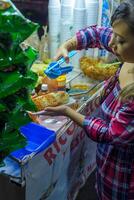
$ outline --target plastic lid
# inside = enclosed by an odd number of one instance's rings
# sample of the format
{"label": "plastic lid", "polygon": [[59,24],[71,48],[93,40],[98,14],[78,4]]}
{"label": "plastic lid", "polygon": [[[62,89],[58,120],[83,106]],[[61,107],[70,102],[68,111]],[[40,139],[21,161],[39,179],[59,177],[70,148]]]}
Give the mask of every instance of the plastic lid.
{"label": "plastic lid", "polygon": [[57,79],[58,83],[60,81],[66,81],[66,76],[64,75],[62,75],[58,77]]}
{"label": "plastic lid", "polygon": [[46,84],[42,84],[41,87],[42,92],[43,91],[47,91],[48,89],[48,85]]}

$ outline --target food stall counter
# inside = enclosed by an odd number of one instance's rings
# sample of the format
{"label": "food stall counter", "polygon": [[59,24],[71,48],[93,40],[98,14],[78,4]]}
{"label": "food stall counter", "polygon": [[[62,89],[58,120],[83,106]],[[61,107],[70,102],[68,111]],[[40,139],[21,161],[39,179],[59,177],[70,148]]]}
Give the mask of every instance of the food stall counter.
{"label": "food stall counter", "polygon": [[[8,183],[8,187],[11,189],[14,183],[16,187],[13,190],[17,187],[21,188],[21,192],[24,200],[44,200],[42,199],[51,200],[57,199],[64,200],[74,200],[76,197],[79,190],[85,183],[90,174],[94,170],[96,165],[95,160],[96,148],[96,144],[87,137],[83,129],[75,123],[69,119],[63,116],[59,116],[55,118],[45,118],[44,123],[45,127],[49,128],[56,131],[56,138],[54,142],[46,148],[37,154],[33,155],[31,154],[28,159],[24,162],[19,161],[12,156],[6,157],[4,161],[6,166],[0,168],[1,180],[5,177]],[[97,90],[88,100],[84,101],[78,109],[78,112],[85,114],[90,114],[90,105],[91,101],[99,95],[102,87],[97,86]],[[6,190],[3,189],[2,194],[4,199],[8,200]],[[18,197],[13,196],[12,199],[19,199],[19,195]],[[0,180],[0,186],[2,183]],[[10,196],[11,200],[11,195],[7,194]],[[17,194],[20,195],[20,193]]]}

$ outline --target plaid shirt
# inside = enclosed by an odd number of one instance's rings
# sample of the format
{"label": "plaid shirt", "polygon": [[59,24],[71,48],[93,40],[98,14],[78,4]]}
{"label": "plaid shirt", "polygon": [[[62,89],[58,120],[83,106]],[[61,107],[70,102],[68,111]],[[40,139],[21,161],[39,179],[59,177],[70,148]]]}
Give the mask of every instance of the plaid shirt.
{"label": "plaid shirt", "polygon": [[[101,97],[100,100],[99,113],[97,117],[91,117],[87,116],[84,121],[83,126],[85,129],[87,134],[90,138],[98,143],[97,146],[96,160],[97,164],[97,172],[96,176],[97,180],[96,186],[99,200],[134,200],[134,102],[130,101],[123,104],[119,99],[119,93],[121,89],[118,78],[119,73],[120,69],[119,69],[115,76],[104,82],[103,100]],[[86,48],[92,47],[105,48],[110,51],[112,51],[108,46],[108,44],[112,34],[112,30],[108,28],[101,28],[93,26],[79,31],[76,35],[77,35],[78,45],[78,49]]]}

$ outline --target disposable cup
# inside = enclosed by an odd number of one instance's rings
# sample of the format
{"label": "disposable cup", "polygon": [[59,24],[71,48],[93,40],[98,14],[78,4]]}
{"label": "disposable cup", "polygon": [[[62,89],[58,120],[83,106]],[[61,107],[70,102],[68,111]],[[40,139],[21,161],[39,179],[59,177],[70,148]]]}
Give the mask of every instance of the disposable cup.
{"label": "disposable cup", "polygon": [[58,31],[54,30],[51,30],[53,29],[49,28],[49,34],[52,36],[59,35],[60,33],[60,31],[56,30]]}
{"label": "disposable cup", "polygon": [[87,26],[88,26],[92,25],[97,24],[98,19],[98,15],[94,15],[96,14],[92,15],[87,15],[87,24],[86,22]]}
{"label": "disposable cup", "polygon": [[50,58],[53,58],[56,54],[57,50],[59,46],[59,37],[57,36],[50,36],[49,34],[49,43],[48,47],[49,47]]}
{"label": "disposable cup", "polygon": [[49,42],[59,42],[59,35],[50,35],[49,33]]}
{"label": "disposable cup", "polygon": [[75,69],[79,69],[80,68],[79,59],[85,55],[85,50],[81,50],[83,51],[78,52],[78,54],[77,54],[72,58],[71,62]]}
{"label": "disposable cup", "polygon": [[73,35],[78,31],[81,29],[85,28],[85,22],[82,24],[83,23],[79,24],[75,24],[75,26],[73,26],[73,32],[72,30],[73,34]]}
{"label": "disposable cup", "polygon": [[74,8],[85,8],[86,6],[85,0],[75,0]]}
{"label": "disposable cup", "polygon": [[86,9],[82,11],[80,11],[76,9],[74,9],[73,23],[74,27],[73,25],[73,30],[76,31],[80,29],[85,27],[86,25],[86,18],[87,20],[86,13]]}
{"label": "disposable cup", "polygon": [[90,15],[90,11],[92,13],[94,13],[98,14],[99,4],[97,3],[89,3],[91,4],[87,4],[87,11]]}
{"label": "disposable cup", "polygon": [[72,6],[68,5],[65,5],[61,4],[61,18],[67,19],[72,18],[73,13],[73,9]]}
{"label": "disposable cup", "polygon": [[99,5],[98,2],[94,3],[96,2],[92,3],[93,2],[87,4],[87,26],[88,26],[92,25],[97,24],[98,20]]}
{"label": "disposable cup", "polygon": [[61,44],[67,40],[72,37],[72,22],[68,21],[61,21],[60,29],[61,27],[60,36],[60,42]]}
{"label": "disposable cup", "polygon": [[86,5],[92,3],[98,3],[100,1],[98,0],[86,0],[85,3],[86,1]]}
{"label": "disposable cup", "polygon": [[55,16],[55,18],[58,16],[60,16],[61,9],[59,8],[61,7],[48,7],[48,11],[49,17],[54,16]]}
{"label": "disposable cup", "polygon": [[[88,18],[86,24],[88,26],[96,25],[97,23],[98,16],[94,16],[94,18]],[[93,17],[93,16],[92,15],[92,17]]]}
{"label": "disposable cup", "polygon": [[53,7],[56,6],[60,6],[60,0],[49,0],[48,6],[51,7],[49,6]]}
{"label": "disposable cup", "polygon": [[87,12],[86,14],[86,9],[81,10],[75,9],[74,8],[73,17],[75,21],[81,21],[79,22],[86,20],[83,18],[86,18]]}
{"label": "disposable cup", "polygon": [[49,28],[49,32],[51,35],[55,35],[59,34],[60,30],[60,7],[49,7],[48,10],[48,16]]}
{"label": "disposable cup", "polygon": [[61,0],[61,6],[62,4],[67,5],[72,5],[72,0]]}
{"label": "disposable cup", "polygon": [[90,49],[86,50],[86,51],[85,55],[90,57],[94,57],[94,49]]}
{"label": "disposable cup", "polygon": [[[98,9],[96,10],[95,11],[95,12],[99,9],[98,8],[99,4],[97,2],[95,3],[91,3],[87,4],[87,10],[89,10],[93,9],[93,10],[96,9]],[[93,12],[94,11],[92,11],[92,12]]]}
{"label": "disposable cup", "polygon": [[60,22],[56,22],[58,23],[49,23],[49,34],[54,36],[59,34],[60,32]]}

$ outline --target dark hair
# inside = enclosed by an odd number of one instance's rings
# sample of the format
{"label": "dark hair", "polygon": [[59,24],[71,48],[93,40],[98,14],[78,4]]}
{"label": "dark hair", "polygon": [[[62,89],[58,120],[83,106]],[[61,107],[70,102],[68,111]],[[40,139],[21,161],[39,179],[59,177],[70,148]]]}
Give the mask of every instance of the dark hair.
{"label": "dark hair", "polygon": [[134,0],[129,0],[122,2],[116,9],[113,14],[111,18],[111,25],[113,24],[115,20],[121,20],[125,21],[128,25],[131,31],[134,32]]}

